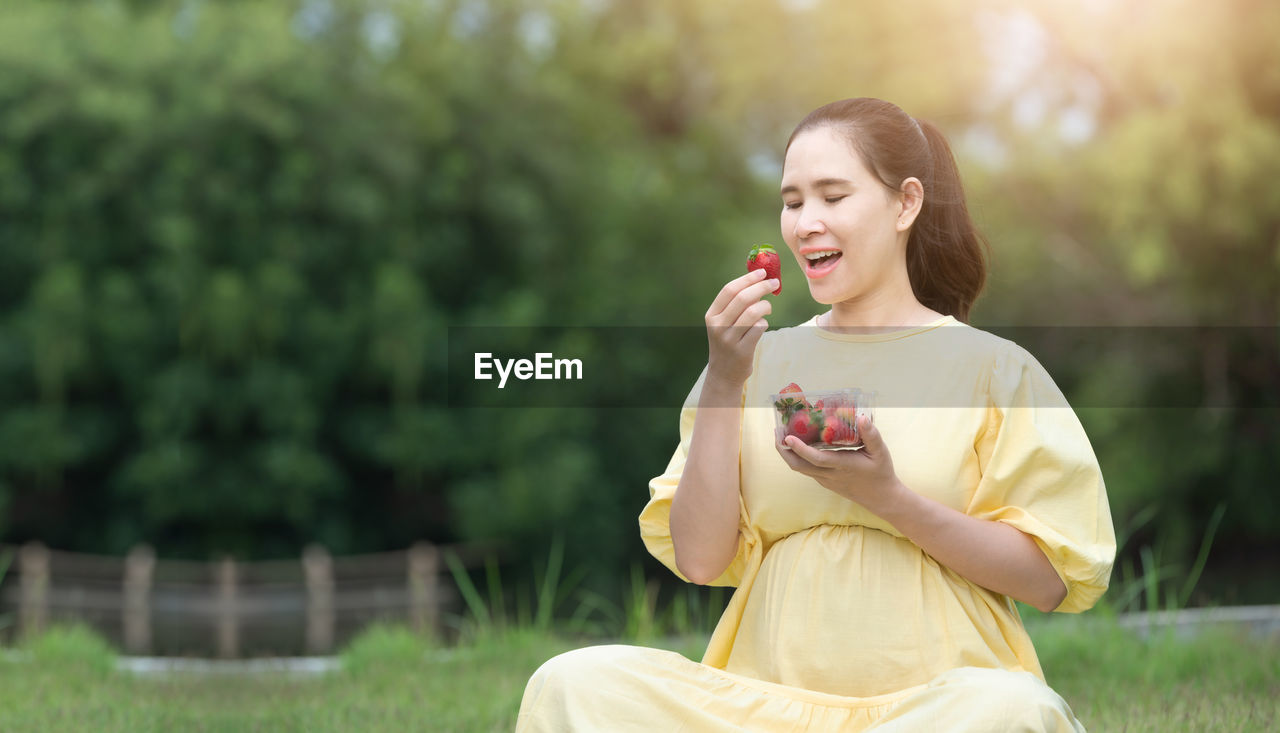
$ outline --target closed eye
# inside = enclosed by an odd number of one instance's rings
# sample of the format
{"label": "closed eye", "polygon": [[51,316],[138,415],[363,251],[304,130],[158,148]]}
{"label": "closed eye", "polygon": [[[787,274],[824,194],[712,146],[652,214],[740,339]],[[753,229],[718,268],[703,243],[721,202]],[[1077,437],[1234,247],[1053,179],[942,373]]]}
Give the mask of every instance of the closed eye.
{"label": "closed eye", "polygon": [[839,196],[835,196],[825,197],[825,201],[829,204],[836,204],[846,196],[841,195]]}
{"label": "closed eye", "polygon": [[784,208],[790,210],[797,209],[801,206],[801,202],[784,202]]}

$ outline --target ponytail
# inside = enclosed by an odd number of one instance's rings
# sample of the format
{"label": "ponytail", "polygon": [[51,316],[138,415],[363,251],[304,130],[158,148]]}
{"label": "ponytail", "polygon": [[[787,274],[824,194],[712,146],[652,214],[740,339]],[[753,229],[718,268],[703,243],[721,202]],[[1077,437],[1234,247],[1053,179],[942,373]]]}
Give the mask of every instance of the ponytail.
{"label": "ponytail", "polygon": [[939,312],[952,315],[960,321],[968,322],[970,310],[985,284],[989,244],[973,223],[967,208],[959,172],[948,142],[936,126],[926,120],[917,120],[926,142],[930,159],[929,180],[924,181],[924,199],[921,211],[912,227],[907,246],[907,262],[909,278],[916,297],[924,305]]}

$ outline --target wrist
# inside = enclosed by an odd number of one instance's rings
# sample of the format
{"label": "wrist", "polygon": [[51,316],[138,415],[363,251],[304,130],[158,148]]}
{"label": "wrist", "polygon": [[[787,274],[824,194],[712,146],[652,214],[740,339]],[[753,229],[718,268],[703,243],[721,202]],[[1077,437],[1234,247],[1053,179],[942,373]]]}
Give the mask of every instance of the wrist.
{"label": "wrist", "polygon": [[878,516],[900,530],[906,519],[918,513],[918,508],[916,504],[921,497],[907,487],[895,476],[883,491],[879,492],[879,499],[875,508],[868,507]]}
{"label": "wrist", "polygon": [[702,389],[699,402],[699,407],[740,407],[741,397],[745,384],[745,380],[724,379],[709,373]]}

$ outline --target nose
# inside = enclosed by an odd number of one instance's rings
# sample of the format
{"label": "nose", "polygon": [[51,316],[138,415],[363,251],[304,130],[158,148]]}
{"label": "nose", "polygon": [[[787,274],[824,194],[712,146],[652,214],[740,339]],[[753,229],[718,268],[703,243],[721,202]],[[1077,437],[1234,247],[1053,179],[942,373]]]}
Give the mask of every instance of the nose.
{"label": "nose", "polygon": [[795,221],[794,232],[799,239],[806,239],[810,236],[825,232],[825,224],[819,216],[817,211],[812,207],[806,207],[801,209]]}

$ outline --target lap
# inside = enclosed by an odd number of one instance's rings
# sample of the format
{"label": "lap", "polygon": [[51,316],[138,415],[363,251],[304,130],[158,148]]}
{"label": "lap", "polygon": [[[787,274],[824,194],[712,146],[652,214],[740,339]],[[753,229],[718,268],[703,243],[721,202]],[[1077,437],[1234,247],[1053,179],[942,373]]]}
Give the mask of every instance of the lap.
{"label": "lap", "polygon": [[925,685],[874,698],[839,697],[753,680],[695,662],[673,652],[636,646],[606,645],[573,650],[550,659],[537,670],[526,687],[516,731],[663,730],[727,731],[873,730],[882,733],[901,731],[1082,731],[1064,700],[1038,678],[1026,672],[968,667],[951,670]]}

